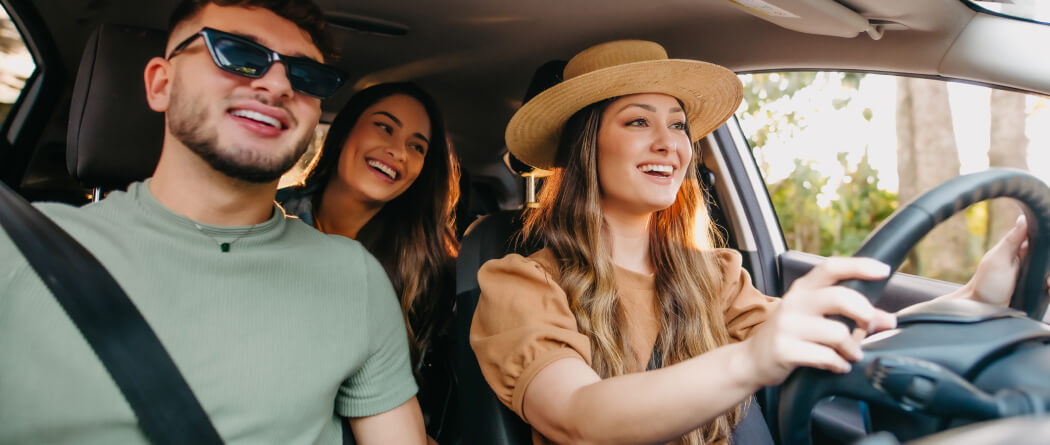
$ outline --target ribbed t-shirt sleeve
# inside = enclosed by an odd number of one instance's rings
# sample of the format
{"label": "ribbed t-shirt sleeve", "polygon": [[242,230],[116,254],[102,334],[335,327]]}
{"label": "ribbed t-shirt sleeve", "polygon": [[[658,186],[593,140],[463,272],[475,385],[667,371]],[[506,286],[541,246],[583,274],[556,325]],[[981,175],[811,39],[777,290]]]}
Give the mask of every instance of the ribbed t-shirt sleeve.
{"label": "ribbed t-shirt sleeve", "polygon": [[412,374],[406,329],[398,300],[385,272],[375,258],[365,253],[365,297],[368,302],[364,319],[368,324],[368,340],[369,354],[364,364],[340,388],[336,401],[336,412],[347,417],[364,417],[382,413],[397,407],[416,394],[418,389]]}
{"label": "ribbed t-shirt sleeve", "polygon": [[23,256],[14,243],[4,230],[0,229],[0,312],[6,305],[5,299],[9,298],[11,284],[14,280],[15,274],[24,267],[25,261]]}
{"label": "ribbed t-shirt sleeve", "polygon": [[731,249],[718,249],[717,253],[722,265],[724,285],[721,301],[725,304],[724,315],[729,335],[732,341],[737,342],[747,339],[756,327],[766,320],[779,303],[778,299],[764,295],[753,286],[750,275],[747,270],[742,267],[742,258],[739,252]]}
{"label": "ribbed t-shirt sleeve", "polygon": [[591,350],[588,338],[579,332],[565,293],[538,262],[512,254],[500,259],[487,262],[477,273],[481,294],[471,327],[470,341],[485,379],[501,401],[524,419],[522,405],[524,393],[532,379],[546,366],[562,358],[577,358],[590,365]]}

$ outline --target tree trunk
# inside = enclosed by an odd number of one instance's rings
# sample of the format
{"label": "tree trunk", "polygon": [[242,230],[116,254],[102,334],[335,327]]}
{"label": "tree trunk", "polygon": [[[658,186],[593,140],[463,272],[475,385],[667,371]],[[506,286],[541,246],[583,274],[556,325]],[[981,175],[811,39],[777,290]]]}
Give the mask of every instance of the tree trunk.
{"label": "tree trunk", "polygon": [[[897,105],[896,122],[898,149],[899,200],[902,206],[934,187],[959,175],[960,165],[953,130],[947,90],[945,82],[922,79],[899,78],[897,82]],[[958,214],[941,224],[924,238],[909,256],[911,263],[908,271],[928,277],[957,282],[965,282],[972,267],[968,246],[969,234],[964,214]]]}
{"label": "tree trunk", "polygon": [[[997,90],[992,89],[990,100],[990,143],[988,155],[990,167],[1007,167],[1028,170],[1027,161],[1027,147],[1029,142],[1025,134],[1025,94]],[[999,199],[989,202],[987,217],[987,235],[984,243],[985,251],[995,244],[1014,224],[1020,212],[1016,202],[1005,199]]]}

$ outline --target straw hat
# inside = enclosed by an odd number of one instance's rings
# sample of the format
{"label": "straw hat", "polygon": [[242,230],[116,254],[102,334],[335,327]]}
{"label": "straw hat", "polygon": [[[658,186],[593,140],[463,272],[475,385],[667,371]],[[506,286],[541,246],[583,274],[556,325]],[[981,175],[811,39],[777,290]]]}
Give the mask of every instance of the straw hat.
{"label": "straw hat", "polygon": [[733,72],[719,65],[693,60],[669,59],[665,49],[654,41],[624,40],[600,44],[584,50],[570,60],[564,70],[564,81],[542,92],[523,105],[512,118],[506,130],[505,137],[507,147],[514,156],[532,166],[545,169],[553,167],[561,130],[571,116],[588,105],[610,98],[639,93],[665,93],[683,102],[693,141],[697,140],[714,130],[728,119],[737,109],[742,99],[742,84]]}

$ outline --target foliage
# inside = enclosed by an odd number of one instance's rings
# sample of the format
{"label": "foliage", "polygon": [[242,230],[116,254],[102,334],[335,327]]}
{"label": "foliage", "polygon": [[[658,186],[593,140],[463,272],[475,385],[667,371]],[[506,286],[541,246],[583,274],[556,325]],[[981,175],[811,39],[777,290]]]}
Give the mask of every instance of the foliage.
{"label": "foliage", "polygon": [[845,153],[838,153],[838,159],[844,171],[843,178],[834,190],[838,196],[829,207],[818,206],[818,197],[829,180],[812,166],[812,161],[795,160],[795,170],[785,179],[769,186],[771,197],[789,248],[822,255],[850,255],[858,249],[872,229],[896,210],[898,203],[896,194],[879,188],[878,170],[869,165],[867,153],[855,166],[849,166]]}
{"label": "foliage", "polygon": [[[818,72],[782,72],[778,73],[757,73],[743,76],[743,106],[740,112],[753,118],[763,118],[765,124],[747,137],[750,145],[754,150],[766,146],[770,134],[794,133],[805,128],[806,124],[804,117],[794,111],[778,114],[767,106],[776,102],[793,98],[797,93],[813,86],[827,84],[837,81],[844,91],[856,91],[865,73]],[[832,105],[837,109],[842,109],[849,103],[851,95],[833,98]],[[872,111],[864,110],[864,118],[870,120]]]}
{"label": "foliage", "polygon": [[817,204],[820,191],[827,182],[827,178],[814,168],[812,161],[796,159],[794,171],[784,180],[767,185],[789,249],[817,253],[822,245],[822,221],[826,219]]}
{"label": "foliage", "polygon": [[[897,208],[897,195],[879,188],[878,171],[869,164],[867,152],[855,166],[848,165],[846,153],[838,153],[838,160],[843,170],[842,182],[827,187],[830,179],[815,168],[814,161],[795,159],[795,168],[788,177],[776,183],[767,185],[789,248],[824,255],[850,255],[857,249],[871,230]],[[743,115],[763,124],[747,137],[759,160],[764,165],[763,150],[772,134],[795,135],[806,127],[805,116],[794,111],[779,112],[771,105],[779,101],[791,99],[808,88],[820,88],[837,84],[842,95],[831,98],[830,106],[839,111],[846,107],[865,74],[858,73],[799,72],[763,73],[743,76],[745,106],[740,110]],[[821,194],[837,194],[837,198],[828,207],[819,205]],[[871,109],[864,109],[860,117],[870,121],[872,113]]]}
{"label": "foliage", "polygon": [[[10,103],[14,101],[18,94],[24,87],[25,83],[32,71],[31,57],[27,51],[20,35],[12,20],[3,13],[0,7],[0,87],[3,106],[0,109],[0,123],[4,120],[10,108]],[[27,71],[27,61],[29,66]]]}
{"label": "foliage", "polygon": [[[800,152],[794,161],[794,170],[783,179],[767,185],[788,248],[824,256],[853,254],[871,232],[900,206],[897,192],[880,189],[879,171],[870,164],[866,148],[863,157],[851,166],[846,153],[841,152],[836,156],[842,171],[819,170],[817,162]],[[747,139],[765,176],[769,178],[770,166],[765,160],[766,150],[776,149],[777,142],[800,136],[806,127],[807,109],[844,110],[865,75],[850,73],[787,72],[743,75],[745,105],[738,112],[742,126],[748,129]],[[981,242],[988,231],[986,216],[990,209],[985,203],[981,203],[966,210],[968,248],[975,264],[983,249]],[[964,264],[950,270],[960,276],[969,276],[973,270],[973,264]],[[915,272],[922,269],[921,264],[905,262],[901,270]],[[874,112],[865,107],[856,118],[871,121]],[[958,276],[930,276],[938,279],[959,280]]]}
{"label": "foliage", "polygon": [[13,53],[23,49],[25,45],[19,33],[12,20],[8,17],[4,16],[0,16],[0,52],[5,53]]}
{"label": "foliage", "polygon": [[831,229],[833,236],[832,244],[821,251],[823,255],[852,255],[861,245],[869,232],[895,211],[898,205],[897,194],[879,188],[878,170],[870,166],[867,149],[860,162],[851,170],[846,159],[846,153],[838,153],[838,159],[845,172],[843,179],[837,190],[838,197],[829,210],[829,217],[834,221]]}

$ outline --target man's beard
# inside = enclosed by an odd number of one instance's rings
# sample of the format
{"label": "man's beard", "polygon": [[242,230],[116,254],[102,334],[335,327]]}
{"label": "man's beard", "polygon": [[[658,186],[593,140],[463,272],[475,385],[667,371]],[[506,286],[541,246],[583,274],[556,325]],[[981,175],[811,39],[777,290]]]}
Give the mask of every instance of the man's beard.
{"label": "man's beard", "polygon": [[183,100],[189,96],[181,93],[185,90],[176,83],[171,91],[171,103],[166,116],[172,135],[181,142],[215,170],[231,178],[258,184],[269,183],[277,180],[285,173],[291,169],[308,148],[314,136],[314,132],[307,132],[291,151],[283,151],[274,157],[265,157],[250,148],[238,146],[237,141],[230,142],[230,146],[222,148],[218,147],[218,135],[215,127],[206,128],[203,123],[207,121],[207,111],[201,101]]}

